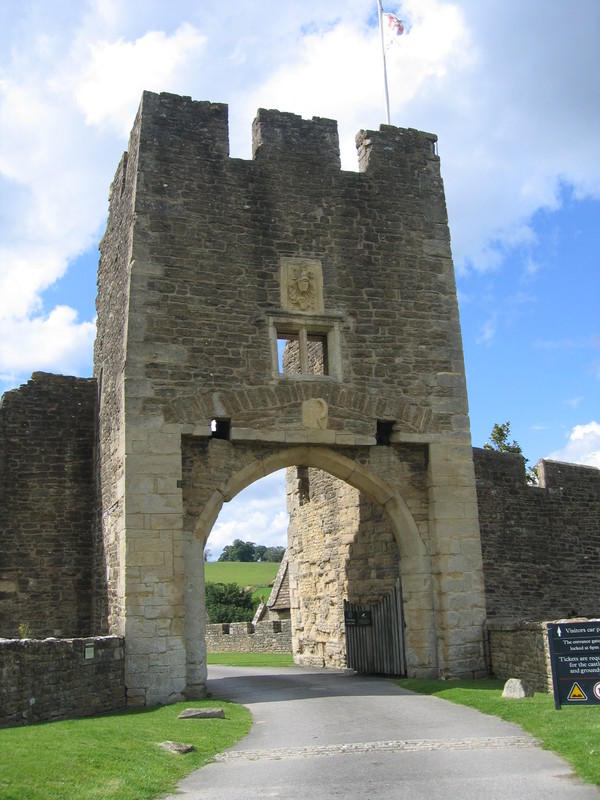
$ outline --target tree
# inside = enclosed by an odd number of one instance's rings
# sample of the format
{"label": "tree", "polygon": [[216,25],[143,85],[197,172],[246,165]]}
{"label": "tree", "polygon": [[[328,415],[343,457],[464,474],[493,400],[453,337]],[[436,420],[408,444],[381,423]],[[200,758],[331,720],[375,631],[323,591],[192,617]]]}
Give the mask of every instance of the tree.
{"label": "tree", "polygon": [[254,561],[259,562],[265,560],[264,555],[267,549],[267,547],[263,545],[256,545],[255,550]]}
{"label": "tree", "polygon": [[281,562],[286,549],[281,546],[269,547],[262,545],[255,545],[255,543],[249,541],[245,542],[239,539],[235,539],[231,545],[225,546],[218,560],[219,561],[251,562],[254,561]]}
{"label": "tree", "polygon": [[281,562],[283,557],[285,553],[285,548],[282,546],[274,546],[266,548],[262,558],[263,561],[268,562]]}
{"label": "tree", "polygon": [[516,440],[509,442],[510,432],[510,421],[501,424],[495,423],[490,436],[490,440],[484,444],[484,449],[488,449],[495,450],[499,452],[509,452],[523,455],[522,449]]}
{"label": "tree", "polygon": [[254,605],[251,592],[233,583],[206,583],[206,608],[211,623],[223,623],[251,621],[254,614]]}
{"label": "tree", "polygon": [[252,542],[244,542],[239,539],[235,539],[231,545],[226,545],[218,559],[220,561],[251,562],[255,560],[255,551],[256,545]]}
{"label": "tree", "polygon": [[[501,424],[495,423],[491,432],[489,441],[484,444],[484,449],[493,450],[503,453],[505,452],[518,454],[523,456],[525,465],[527,464],[528,460],[524,455],[521,447],[516,440],[509,441],[510,433],[510,420]],[[528,484],[533,485],[538,485],[539,481],[537,467],[526,467],[526,479]]]}

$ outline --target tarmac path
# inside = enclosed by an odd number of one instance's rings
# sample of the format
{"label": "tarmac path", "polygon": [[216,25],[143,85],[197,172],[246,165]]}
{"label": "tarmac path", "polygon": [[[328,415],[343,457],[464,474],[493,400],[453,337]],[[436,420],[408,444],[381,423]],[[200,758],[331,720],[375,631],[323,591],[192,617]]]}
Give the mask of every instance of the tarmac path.
{"label": "tarmac path", "polygon": [[233,700],[249,707],[255,721],[251,733],[230,750],[184,779],[166,800],[249,800],[266,798],[320,800],[335,798],[370,800],[600,800],[599,790],[578,780],[564,760],[538,747],[534,739],[517,726],[438,698],[408,693],[392,681],[341,671],[306,668],[242,668],[210,666],[208,690],[215,697]]}

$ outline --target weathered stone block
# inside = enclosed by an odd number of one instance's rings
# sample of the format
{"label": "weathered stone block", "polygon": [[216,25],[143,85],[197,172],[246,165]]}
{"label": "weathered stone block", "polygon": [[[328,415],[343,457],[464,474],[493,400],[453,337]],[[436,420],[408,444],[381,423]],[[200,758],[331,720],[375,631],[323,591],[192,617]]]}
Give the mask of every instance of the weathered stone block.
{"label": "weathered stone block", "polygon": [[531,697],[534,695],[534,691],[527,681],[520,678],[511,678],[506,681],[503,690],[502,697],[506,699],[522,699],[527,697]]}

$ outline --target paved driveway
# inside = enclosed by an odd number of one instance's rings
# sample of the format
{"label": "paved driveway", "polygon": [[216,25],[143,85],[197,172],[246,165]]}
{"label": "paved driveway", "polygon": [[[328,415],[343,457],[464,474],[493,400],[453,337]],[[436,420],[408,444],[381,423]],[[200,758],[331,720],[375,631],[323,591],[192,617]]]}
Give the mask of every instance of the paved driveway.
{"label": "paved driveway", "polygon": [[598,790],[577,780],[563,760],[537,747],[533,739],[516,726],[434,697],[410,694],[389,681],[337,671],[302,668],[248,668],[210,667],[209,690],[213,695],[243,703],[251,710],[255,722],[251,733],[216,761],[192,773],[167,800],[249,800],[253,798],[381,800],[600,800]]}

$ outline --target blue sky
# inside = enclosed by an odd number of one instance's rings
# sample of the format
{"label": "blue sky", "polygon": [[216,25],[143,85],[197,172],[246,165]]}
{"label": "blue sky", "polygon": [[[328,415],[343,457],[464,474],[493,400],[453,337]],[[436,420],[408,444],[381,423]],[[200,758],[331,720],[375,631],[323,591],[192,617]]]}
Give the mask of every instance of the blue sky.
{"label": "blue sky", "polygon": [[[600,466],[600,269],[600,47],[600,3],[596,0],[565,4],[556,0],[412,0],[384,6],[410,21],[410,32],[387,51],[392,123],[437,132],[457,275],[474,444],[483,445],[495,421],[511,420],[513,434],[532,463],[545,456]],[[232,156],[250,157],[250,122],[259,106],[338,119],[344,169],[357,169],[353,137],[360,128],[376,128],[385,118],[375,0],[301,0],[217,3],[213,0],[80,0],[4,0],[0,5],[0,393],[26,381],[33,370],[91,375],[97,245],[105,224],[108,188],[126,141],[142,90],[170,91],[229,104]],[[255,487],[254,507],[271,542],[279,541],[285,528],[280,478],[277,508],[272,502],[276,479]],[[218,550],[220,533],[256,539],[222,515],[212,536]]]}

